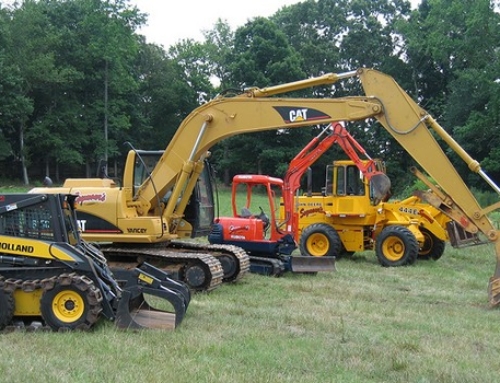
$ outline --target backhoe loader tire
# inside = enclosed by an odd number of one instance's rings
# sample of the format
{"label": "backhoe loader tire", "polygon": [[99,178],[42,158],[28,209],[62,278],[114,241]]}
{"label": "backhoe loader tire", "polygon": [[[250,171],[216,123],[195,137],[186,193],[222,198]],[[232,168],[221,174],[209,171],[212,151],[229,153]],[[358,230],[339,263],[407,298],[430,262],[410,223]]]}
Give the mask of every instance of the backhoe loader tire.
{"label": "backhoe loader tire", "polygon": [[419,249],[418,242],[412,232],[405,227],[395,225],[384,228],[376,240],[376,255],[381,265],[385,267],[393,267],[411,265],[417,260]]}
{"label": "backhoe loader tire", "polygon": [[8,325],[12,322],[14,311],[14,300],[12,292],[6,291],[0,287],[0,330],[2,330]]}
{"label": "backhoe loader tire", "polygon": [[335,229],[327,224],[317,223],[309,226],[304,229],[300,238],[299,248],[302,255],[307,256],[323,257],[324,256],[338,256],[342,248],[342,244],[339,236]]}
{"label": "backhoe loader tire", "polygon": [[438,260],[443,255],[445,248],[445,242],[436,237],[433,233],[426,229],[420,229],[420,230],[424,236],[425,240],[423,247],[420,250],[418,259],[427,260]]}
{"label": "backhoe loader tire", "polygon": [[89,330],[97,321],[102,310],[101,303],[103,299],[101,291],[96,288],[93,281],[83,276],[79,276],[75,274],[60,276],[53,285],[47,284],[49,288],[45,289],[40,300],[40,310],[43,318],[47,325],[56,331],[81,330]]}

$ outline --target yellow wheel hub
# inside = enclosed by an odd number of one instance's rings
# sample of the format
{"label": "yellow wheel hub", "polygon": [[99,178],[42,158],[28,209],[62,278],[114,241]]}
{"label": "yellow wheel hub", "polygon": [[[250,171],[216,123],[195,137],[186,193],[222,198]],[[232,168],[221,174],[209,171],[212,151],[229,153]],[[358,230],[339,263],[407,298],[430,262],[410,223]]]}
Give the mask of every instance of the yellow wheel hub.
{"label": "yellow wheel hub", "polygon": [[399,238],[395,237],[389,237],[384,241],[382,249],[384,254],[386,258],[392,261],[396,261],[401,259],[404,255],[405,250],[405,246],[403,242]]}
{"label": "yellow wheel hub", "polygon": [[69,290],[65,290],[60,292],[54,297],[52,306],[54,315],[59,321],[67,323],[71,323],[76,321],[81,318],[84,312],[85,308],[85,304],[83,299],[81,295],[73,291]]}
{"label": "yellow wheel hub", "polygon": [[329,242],[327,236],[321,233],[313,233],[308,237],[306,244],[308,250],[311,255],[317,257],[325,256],[329,248]]}

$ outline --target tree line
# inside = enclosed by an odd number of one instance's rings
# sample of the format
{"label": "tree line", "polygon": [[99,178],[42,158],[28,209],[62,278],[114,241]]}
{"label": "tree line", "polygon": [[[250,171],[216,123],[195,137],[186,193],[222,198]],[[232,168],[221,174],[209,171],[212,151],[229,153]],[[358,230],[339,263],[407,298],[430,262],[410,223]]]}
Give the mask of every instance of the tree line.
{"label": "tree line", "polygon": [[[123,159],[131,146],[140,149],[164,149],[184,117],[203,102],[228,89],[241,89],[251,86],[265,87],[331,72],[345,72],[361,67],[372,67],[390,75],[449,131],[494,180],[500,181],[500,138],[498,134],[500,121],[500,24],[499,1],[477,0],[422,0],[415,10],[407,0],[307,0],[282,8],[268,18],[256,17],[233,31],[226,20],[218,20],[200,42],[186,38],[167,48],[150,43],[139,32],[148,17],[126,0],[25,0],[9,4],[0,1],[0,179],[21,180],[26,185],[47,175],[58,181],[75,176],[94,176],[101,160],[106,160],[110,174],[118,175]],[[318,131],[318,126],[305,129],[283,130],[236,136],[223,141],[213,148],[212,162],[226,184],[235,173],[259,173],[282,176],[290,160]],[[403,149],[373,120],[347,124],[348,129],[372,156],[384,158],[396,191],[415,181],[407,170],[414,163]],[[296,93],[301,97],[336,97],[361,93],[354,82],[346,81],[340,86],[320,87]],[[325,165],[343,154],[334,148],[315,165],[314,174],[322,181]],[[448,154],[472,186],[481,185],[453,153]]]}

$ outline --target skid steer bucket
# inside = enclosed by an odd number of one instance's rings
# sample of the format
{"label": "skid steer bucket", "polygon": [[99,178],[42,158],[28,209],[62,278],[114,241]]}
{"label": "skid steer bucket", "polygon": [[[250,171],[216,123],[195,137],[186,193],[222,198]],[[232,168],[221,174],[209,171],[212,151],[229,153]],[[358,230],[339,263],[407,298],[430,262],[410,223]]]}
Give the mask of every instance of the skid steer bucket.
{"label": "skid steer bucket", "polygon": [[336,271],[335,262],[335,257],[333,256],[316,257],[310,256],[291,256],[289,260],[290,264],[291,271],[295,273],[306,273],[327,272],[331,272]]}
{"label": "skid steer bucket", "polygon": [[[121,279],[125,279],[126,283],[121,293],[121,297],[118,303],[115,322],[118,327],[124,329],[174,329],[180,324],[184,317],[190,300],[190,292],[186,286],[169,278],[166,273],[149,265],[143,266],[132,271],[122,270],[114,273]],[[169,307],[163,310],[163,306]]]}

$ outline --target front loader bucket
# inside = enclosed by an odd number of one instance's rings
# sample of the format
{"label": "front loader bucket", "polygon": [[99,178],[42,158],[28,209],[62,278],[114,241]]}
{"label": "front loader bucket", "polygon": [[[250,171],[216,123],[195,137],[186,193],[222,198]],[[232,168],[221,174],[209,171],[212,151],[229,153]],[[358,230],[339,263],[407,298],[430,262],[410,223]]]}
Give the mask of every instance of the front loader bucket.
{"label": "front loader bucket", "polygon": [[[115,322],[118,328],[125,329],[163,329],[172,330],[176,328],[184,318],[187,308],[181,295],[162,286],[159,288],[154,288],[137,285],[128,287],[122,291],[122,296],[119,302]],[[145,298],[145,294],[167,300],[173,308],[173,312],[160,310],[151,306]]]}
{"label": "front loader bucket", "polygon": [[295,273],[306,273],[327,272],[331,272],[336,271],[335,262],[335,256],[312,257],[314,256],[291,256],[289,260],[290,264],[290,270]]}
{"label": "front loader bucket", "polygon": [[391,182],[388,176],[381,172],[380,173],[376,173],[371,176],[370,181],[371,187],[373,191],[373,197],[378,200],[384,200],[389,195],[391,186]]}
{"label": "front loader bucket", "polygon": [[[145,328],[162,329],[174,329],[180,324],[184,317],[190,301],[190,292],[186,285],[170,278],[167,273],[144,262],[140,267],[133,270],[115,270],[114,272],[125,284],[118,304],[115,323],[119,328],[128,329],[141,329]],[[168,311],[151,306],[151,302],[155,300],[155,305],[163,305],[168,300]]]}

